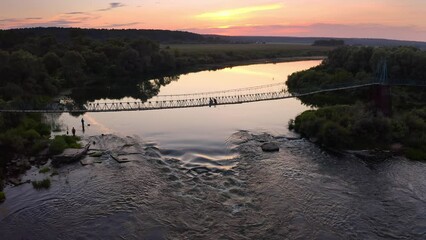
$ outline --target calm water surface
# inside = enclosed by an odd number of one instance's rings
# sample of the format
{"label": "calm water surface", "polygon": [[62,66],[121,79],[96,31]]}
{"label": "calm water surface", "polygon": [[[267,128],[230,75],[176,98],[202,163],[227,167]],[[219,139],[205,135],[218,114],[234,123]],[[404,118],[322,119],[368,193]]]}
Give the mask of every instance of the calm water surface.
{"label": "calm water surface", "polygon": [[[51,177],[53,186],[48,190],[37,191],[29,184],[5,188],[7,199],[0,207],[0,239],[426,239],[426,164],[395,157],[382,162],[368,163],[351,156],[332,156],[306,140],[291,140],[281,137],[293,135],[287,129],[287,121],[306,109],[297,99],[282,100],[239,105],[157,111],[84,114],[84,120],[91,125],[83,135],[90,142],[96,142],[95,148],[120,154],[130,162],[119,164],[105,152],[96,164],[85,166],[76,163],[58,169],[59,175]],[[211,72],[202,72],[188,74],[160,89],[160,94],[175,94],[211,91],[262,85],[284,81],[288,74],[317,65],[318,61],[245,66]],[[74,126],[79,130],[81,117],[63,116],[51,116],[70,128]],[[266,141],[274,141],[281,147],[278,153],[263,153],[259,146]],[[49,175],[39,173],[34,167],[23,179],[42,179]],[[107,96],[102,101],[118,101]]]}

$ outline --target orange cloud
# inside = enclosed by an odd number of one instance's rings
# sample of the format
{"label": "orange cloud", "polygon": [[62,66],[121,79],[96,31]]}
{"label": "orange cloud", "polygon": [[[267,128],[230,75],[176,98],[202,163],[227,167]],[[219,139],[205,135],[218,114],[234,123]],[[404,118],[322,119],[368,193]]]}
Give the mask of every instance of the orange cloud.
{"label": "orange cloud", "polygon": [[195,16],[195,17],[200,19],[215,20],[229,20],[240,17],[243,15],[249,14],[251,13],[263,11],[267,11],[280,9],[284,6],[281,4],[270,4],[268,5],[254,6],[241,8],[224,10],[213,12],[208,12],[201,14]]}

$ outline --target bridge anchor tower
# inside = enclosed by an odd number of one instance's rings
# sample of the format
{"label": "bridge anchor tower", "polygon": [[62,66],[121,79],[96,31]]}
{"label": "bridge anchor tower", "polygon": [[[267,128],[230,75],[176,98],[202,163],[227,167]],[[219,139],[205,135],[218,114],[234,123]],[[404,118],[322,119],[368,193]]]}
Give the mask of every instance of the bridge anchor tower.
{"label": "bridge anchor tower", "polygon": [[377,112],[381,112],[383,115],[387,116],[391,116],[392,114],[392,107],[391,88],[389,83],[387,67],[387,63],[385,59],[379,63],[378,76],[380,83],[379,85],[374,86],[374,94],[373,92],[375,107]]}

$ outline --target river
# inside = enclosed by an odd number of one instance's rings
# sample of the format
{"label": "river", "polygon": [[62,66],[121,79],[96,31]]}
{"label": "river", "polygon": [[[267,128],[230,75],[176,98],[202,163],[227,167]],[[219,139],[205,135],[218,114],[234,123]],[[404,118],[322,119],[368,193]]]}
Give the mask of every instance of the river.
{"label": "river", "polygon": [[[53,186],[48,190],[35,191],[30,184],[5,188],[7,199],[0,207],[0,239],[391,239],[426,239],[426,164],[395,157],[381,162],[368,163],[351,156],[333,156],[306,140],[296,138],[287,128],[288,121],[308,108],[296,99],[283,100],[227,106],[140,112],[90,113],[77,117],[66,114],[51,117],[63,124],[63,129],[75,126],[87,141],[96,143],[96,148],[122,152],[130,162],[120,164],[106,154],[101,157],[99,163],[83,166],[77,163],[59,168],[59,175],[51,177]],[[254,86],[285,81],[287,75],[319,64],[319,60],[285,63],[251,65],[183,75],[159,89],[160,95],[213,91]],[[281,151],[274,153],[263,153],[259,146],[266,141],[277,142]],[[40,179],[46,177],[34,167],[23,179]],[[79,128],[82,116],[89,125],[84,133]],[[112,99],[106,96],[100,101],[135,100],[130,97]]]}

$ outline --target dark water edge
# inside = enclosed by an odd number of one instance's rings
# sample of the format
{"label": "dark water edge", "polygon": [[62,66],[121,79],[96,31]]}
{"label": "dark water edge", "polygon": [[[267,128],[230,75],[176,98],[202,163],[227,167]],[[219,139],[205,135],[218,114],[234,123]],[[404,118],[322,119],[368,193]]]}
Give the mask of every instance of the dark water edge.
{"label": "dark water edge", "polygon": [[[51,190],[36,191],[28,184],[13,188],[6,188],[7,200],[0,207],[0,232],[3,239],[311,239],[423,239],[426,235],[426,164],[407,160],[403,158],[394,158],[371,164],[351,156],[337,157],[327,153],[308,141],[273,137],[267,134],[254,134],[241,130],[229,138],[237,155],[234,159],[235,164],[231,170],[216,170],[212,168],[198,172],[181,161],[158,154],[162,151],[134,137],[117,137],[113,135],[92,137],[98,149],[107,149],[100,163],[83,167],[79,163],[60,168],[58,176],[53,177]],[[260,148],[261,144],[271,141],[278,143],[281,151],[274,153],[263,153]],[[120,165],[107,155],[111,152],[120,152],[131,161]],[[32,175],[31,171],[29,177],[37,178],[39,174]]]}

